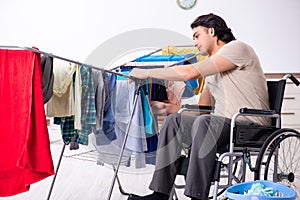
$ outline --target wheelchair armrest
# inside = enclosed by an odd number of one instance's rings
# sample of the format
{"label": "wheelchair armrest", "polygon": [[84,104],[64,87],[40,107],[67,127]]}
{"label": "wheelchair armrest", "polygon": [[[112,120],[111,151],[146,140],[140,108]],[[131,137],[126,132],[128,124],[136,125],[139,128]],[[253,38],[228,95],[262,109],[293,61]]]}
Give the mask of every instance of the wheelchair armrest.
{"label": "wheelchair armrest", "polygon": [[201,112],[210,112],[214,111],[214,106],[206,106],[194,104],[184,104],[183,106],[182,104],[180,111],[179,109],[179,113],[183,112],[184,111]]}
{"label": "wheelchair armrest", "polygon": [[274,110],[257,109],[242,108],[241,108],[239,112],[242,114],[252,114],[256,115],[254,114],[261,115],[271,115],[276,114],[276,111]]}
{"label": "wheelchair armrest", "polygon": [[214,110],[214,106],[206,106],[194,104],[185,104],[181,106],[183,107],[181,108],[184,108],[196,110],[209,110],[213,111]]}

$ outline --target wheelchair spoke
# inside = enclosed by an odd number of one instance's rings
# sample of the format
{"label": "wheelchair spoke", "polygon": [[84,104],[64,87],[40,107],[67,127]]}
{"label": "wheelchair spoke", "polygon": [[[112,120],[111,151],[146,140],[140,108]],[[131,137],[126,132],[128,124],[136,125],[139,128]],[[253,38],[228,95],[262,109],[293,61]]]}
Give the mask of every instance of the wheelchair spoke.
{"label": "wheelchair spoke", "polygon": [[260,159],[260,177],[266,180],[270,180],[281,183],[290,187],[296,191],[297,195],[297,200],[300,196],[300,158],[299,154],[300,146],[300,136],[297,134],[282,131],[282,133],[280,133],[276,136],[270,142],[264,150],[264,155]]}
{"label": "wheelchair spoke", "polygon": [[[282,155],[280,152],[278,156],[279,158],[279,162],[283,164],[282,168],[278,168],[282,171],[286,171],[290,170],[294,172],[298,168],[299,164],[299,156],[297,156],[298,149],[299,145],[295,146],[295,144],[293,144],[293,138],[286,138],[287,141],[283,141],[280,145],[281,145]],[[288,149],[287,151],[285,150]]]}

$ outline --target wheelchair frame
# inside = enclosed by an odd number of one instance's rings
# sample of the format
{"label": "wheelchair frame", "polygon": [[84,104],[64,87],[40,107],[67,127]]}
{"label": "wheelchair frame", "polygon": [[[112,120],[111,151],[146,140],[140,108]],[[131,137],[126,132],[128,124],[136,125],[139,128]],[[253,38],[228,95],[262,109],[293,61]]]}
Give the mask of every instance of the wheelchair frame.
{"label": "wheelchair frame", "polygon": [[[297,192],[297,185],[294,185],[295,178],[299,177],[295,175],[297,168],[291,169],[287,166],[283,169],[279,169],[278,167],[280,160],[280,150],[284,149],[284,140],[292,140],[299,145],[295,145],[295,148],[300,148],[300,134],[299,132],[293,129],[281,128],[281,108],[286,81],[289,78],[295,85],[299,86],[299,81],[291,74],[286,74],[280,81],[284,81],[284,85],[280,92],[278,108],[273,110],[265,110],[242,108],[233,117],[231,121],[230,134],[229,151],[226,151],[220,154],[217,160],[213,180],[214,184],[213,192],[213,196],[208,198],[216,200],[229,186],[233,185],[234,180],[237,183],[244,182],[246,178],[246,171],[247,169],[246,164],[248,164],[250,171],[254,173],[254,180],[264,179],[265,180],[271,180],[275,182],[281,182],[296,190],[298,199],[300,196],[300,184]],[[237,118],[241,116],[268,117],[275,119],[275,126],[273,125],[274,130],[265,140],[262,145],[259,145],[255,147],[246,145],[241,147],[234,142],[235,138],[236,130],[235,131]],[[205,106],[184,105],[179,112],[180,113],[187,111],[209,112],[213,111],[213,107]],[[177,199],[175,188],[184,188],[184,186],[174,184],[174,188],[169,199]],[[255,168],[251,166],[251,157],[256,156]],[[227,178],[227,183],[220,185],[220,178]],[[242,161],[238,175],[235,175],[237,167],[240,161]],[[289,158],[289,162],[293,162],[294,157],[299,158],[294,155]],[[227,170],[227,175],[221,175],[221,170]],[[269,171],[272,171],[272,167],[271,162],[273,162],[273,168],[274,166],[273,174],[269,174]],[[224,158],[228,158],[228,164],[224,163]],[[221,193],[217,191],[221,189]]]}

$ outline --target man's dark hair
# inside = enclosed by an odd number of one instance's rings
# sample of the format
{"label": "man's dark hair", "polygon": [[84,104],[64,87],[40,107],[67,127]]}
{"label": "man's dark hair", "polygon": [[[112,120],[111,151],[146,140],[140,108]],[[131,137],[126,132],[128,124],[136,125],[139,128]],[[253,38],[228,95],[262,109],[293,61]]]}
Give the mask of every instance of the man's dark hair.
{"label": "man's dark hair", "polygon": [[208,28],[214,28],[215,34],[218,38],[218,39],[227,43],[233,40],[236,40],[230,28],[228,28],[226,22],[220,17],[214,14],[210,13],[211,14],[203,15],[199,16],[191,25],[191,27],[192,29],[197,27],[200,26]]}

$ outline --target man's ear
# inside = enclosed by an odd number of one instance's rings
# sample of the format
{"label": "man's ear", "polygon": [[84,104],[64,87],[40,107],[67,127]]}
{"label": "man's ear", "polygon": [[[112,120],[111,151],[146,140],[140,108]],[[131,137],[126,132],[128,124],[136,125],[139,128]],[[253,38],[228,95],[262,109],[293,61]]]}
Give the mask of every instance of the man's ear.
{"label": "man's ear", "polygon": [[213,29],[212,27],[208,29],[210,35],[211,34],[213,37],[215,35],[214,31],[214,27]]}

